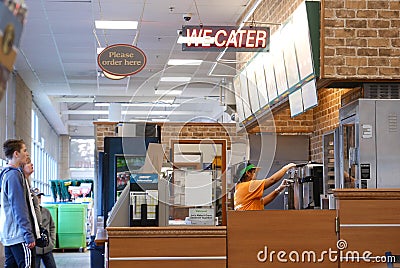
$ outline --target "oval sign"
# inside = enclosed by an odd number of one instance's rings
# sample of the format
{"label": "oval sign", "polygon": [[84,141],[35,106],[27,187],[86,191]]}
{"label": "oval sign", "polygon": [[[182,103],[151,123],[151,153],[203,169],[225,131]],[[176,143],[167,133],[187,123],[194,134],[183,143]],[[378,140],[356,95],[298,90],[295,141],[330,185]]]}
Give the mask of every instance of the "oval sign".
{"label": "oval sign", "polygon": [[115,44],[105,48],[97,57],[98,64],[103,71],[112,75],[119,76],[129,76],[139,72],[145,67],[146,63],[146,56],[142,50],[134,46],[126,44]]}

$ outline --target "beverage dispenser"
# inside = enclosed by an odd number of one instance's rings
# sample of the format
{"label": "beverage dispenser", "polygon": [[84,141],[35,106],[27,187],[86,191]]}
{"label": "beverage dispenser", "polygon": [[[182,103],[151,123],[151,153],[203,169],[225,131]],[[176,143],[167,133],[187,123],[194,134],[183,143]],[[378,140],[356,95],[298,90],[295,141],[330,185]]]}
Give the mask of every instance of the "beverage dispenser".
{"label": "beverage dispenser", "polygon": [[288,181],[289,185],[285,192],[284,205],[285,209],[311,209],[320,207],[320,196],[323,192],[323,165],[318,163],[308,163],[304,164],[299,164],[293,168],[288,171],[289,177]]}

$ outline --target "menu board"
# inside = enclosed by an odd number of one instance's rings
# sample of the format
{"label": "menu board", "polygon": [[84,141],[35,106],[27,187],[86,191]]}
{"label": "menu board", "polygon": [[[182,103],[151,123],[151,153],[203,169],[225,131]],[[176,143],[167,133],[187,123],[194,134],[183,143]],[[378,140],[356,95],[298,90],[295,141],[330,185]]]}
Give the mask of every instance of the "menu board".
{"label": "menu board", "polygon": [[290,94],[289,97],[289,102],[291,114],[292,118],[293,117],[303,112],[304,110],[303,111],[302,93],[301,89],[298,89]]}
{"label": "menu board", "polygon": [[283,51],[282,44],[286,41],[282,39],[281,38],[280,34],[281,33],[277,32],[272,36],[271,41],[271,49],[273,60],[275,72],[275,76],[278,94],[279,95],[281,95],[285,93],[288,89],[286,70],[283,54]]}
{"label": "menu board", "polygon": [[273,63],[273,57],[272,57],[270,53],[264,54],[264,68],[266,80],[267,87],[267,91],[269,102],[270,103],[272,102],[278,97],[277,88],[275,77],[275,73]]}
{"label": "menu board", "polygon": [[281,40],[286,40],[283,44],[283,52],[284,56],[287,75],[288,87],[293,90],[296,85],[300,82],[299,74],[298,65],[293,37],[294,36],[298,37],[293,31],[294,27],[293,26],[293,21],[291,17],[281,29]]}
{"label": "menu board", "polygon": [[317,97],[316,80],[314,79],[302,86],[302,98],[304,107],[304,111],[305,111],[313,107],[317,106],[318,102]]}
{"label": "menu board", "polygon": [[247,77],[246,73],[246,69],[243,69],[239,76],[240,78],[241,100],[242,98],[243,103],[244,117],[247,118],[251,116],[252,114],[252,112],[250,106],[248,91]]}
{"label": "menu board", "polygon": [[240,122],[244,121],[245,118],[243,108],[243,102],[241,97],[240,80],[239,75],[236,75],[233,80],[235,96],[236,104],[236,112],[238,113],[239,119]]}
{"label": "menu board", "polygon": [[294,40],[298,63],[299,65],[300,78],[301,80],[314,73],[313,61],[311,47],[311,43],[308,22],[307,15],[306,4],[304,1],[294,12],[292,15],[293,24],[292,25],[293,30],[291,31],[302,34],[297,34],[295,40]]}
{"label": "menu board", "polygon": [[256,65],[255,67],[255,62],[254,60],[250,62],[250,63],[246,68],[247,77],[248,85],[249,98],[252,112],[253,114],[259,110],[260,108],[258,92],[256,81],[255,73]]}
{"label": "menu board", "polygon": [[271,35],[270,48],[269,52],[261,52],[257,53],[246,67],[242,71],[240,75],[240,94],[243,101],[243,112],[244,118],[247,118],[267,105],[273,105],[277,101],[283,99],[289,93],[289,99],[291,110],[291,115],[294,116],[318,105],[315,74],[313,60],[306,2],[303,2],[292,14],[278,30]]}
{"label": "menu board", "polygon": [[263,61],[265,53],[260,53],[254,58],[253,62],[255,66],[255,73],[258,92],[260,108],[264,107],[264,106],[268,105],[269,101],[268,98],[266,81],[265,76],[264,65]]}

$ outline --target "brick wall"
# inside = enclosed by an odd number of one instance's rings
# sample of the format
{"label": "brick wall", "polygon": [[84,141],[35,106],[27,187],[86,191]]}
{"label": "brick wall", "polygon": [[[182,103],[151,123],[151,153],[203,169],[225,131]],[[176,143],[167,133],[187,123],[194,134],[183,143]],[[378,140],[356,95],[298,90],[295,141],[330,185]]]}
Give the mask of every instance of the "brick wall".
{"label": "brick wall", "polygon": [[[165,123],[161,125],[161,140],[167,156],[169,155],[170,145],[170,140],[183,139],[227,139],[227,148],[229,149],[233,141],[234,142],[246,142],[247,138],[245,133],[237,133],[236,124],[202,123]],[[96,152],[96,157],[98,152],[104,151],[104,137],[115,137],[115,129],[118,123],[110,122],[95,122]]]}
{"label": "brick wall", "polygon": [[321,72],[321,78],[337,78],[344,79],[348,78],[367,79],[400,79],[400,36],[399,32],[400,22],[400,1],[396,0],[347,0],[343,1],[331,0],[322,1],[322,15],[324,19],[322,23],[321,36],[324,46],[321,52]]}
{"label": "brick wall", "polygon": [[115,129],[116,128],[118,123],[114,122],[94,122],[95,148],[95,153],[96,157],[99,151],[100,152],[104,151],[104,138],[107,137],[112,137],[116,136]]}
{"label": "brick wall", "polygon": [[246,133],[237,133],[236,124],[203,123],[164,123],[161,127],[161,142],[164,146],[166,155],[169,155],[170,145],[170,140],[183,139],[227,139],[227,148],[230,149],[231,144],[237,142],[243,141],[244,143],[246,140]]}
{"label": "brick wall", "polygon": [[249,131],[250,133],[259,132],[275,132],[279,134],[283,134],[310,133],[314,130],[314,122],[313,111],[312,109],[308,111],[293,118],[291,116],[289,107],[288,107],[287,102],[284,106],[272,112],[272,116],[263,117],[259,121],[259,125]]}

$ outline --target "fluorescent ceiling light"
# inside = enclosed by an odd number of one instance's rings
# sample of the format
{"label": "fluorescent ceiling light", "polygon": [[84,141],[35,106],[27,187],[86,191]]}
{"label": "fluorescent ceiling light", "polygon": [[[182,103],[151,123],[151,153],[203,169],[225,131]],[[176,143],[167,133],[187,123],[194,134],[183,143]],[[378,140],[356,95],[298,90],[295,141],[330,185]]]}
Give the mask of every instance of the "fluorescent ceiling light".
{"label": "fluorescent ceiling light", "polygon": [[191,77],[161,77],[160,82],[189,82],[191,79]]}
{"label": "fluorescent ceiling light", "polygon": [[98,107],[109,107],[110,105],[110,103],[95,103],[95,106]]}
{"label": "fluorescent ceiling light", "polygon": [[214,44],[215,42],[215,38],[213,37],[191,37],[179,35],[177,42],[179,44],[189,44],[187,43],[203,45],[208,44]]}
{"label": "fluorescent ceiling light", "polygon": [[67,110],[60,112],[64,115],[71,114],[77,114],[96,115],[108,115],[108,110]]}
{"label": "fluorescent ceiling light", "polygon": [[160,118],[156,119],[158,118],[155,118],[151,119],[151,121],[156,122],[168,122],[171,121],[167,118]]}
{"label": "fluorescent ceiling light", "polygon": [[[194,112],[192,111],[179,111],[171,110],[165,111],[167,110],[157,111],[152,110],[132,111],[128,110],[126,111],[121,111],[122,116],[123,115],[135,115],[139,116],[141,115],[145,116],[154,115],[171,115],[169,114],[178,115],[184,115],[191,114]],[[68,110],[62,112],[63,115],[70,114],[78,115],[79,114],[85,115],[89,114],[94,115],[96,114],[101,115],[106,115],[110,114],[108,110],[101,111],[97,110],[98,111],[92,110]]]}
{"label": "fluorescent ceiling light", "polygon": [[[124,107],[166,107],[164,108],[173,107],[177,107],[180,105],[178,104],[160,103],[122,103],[121,106]],[[110,106],[110,103],[95,103],[95,106],[100,107],[106,107]]]}
{"label": "fluorescent ceiling light", "polygon": [[155,94],[158,95],[178,95],[182,94],[183,91],[181,90],[155,90]]}
{"label": "fluorescent ceiling light", "polygon": [[137,29],[138,23],[137,21],[108,21],[96,20],[95,23],[95,27],[98,29]]}
{"label": "fluorescent ceiling light", "polygon": [[170,65],[199,65],[204,61],[202,60],[186,59],[170,59],[167,64]]}

